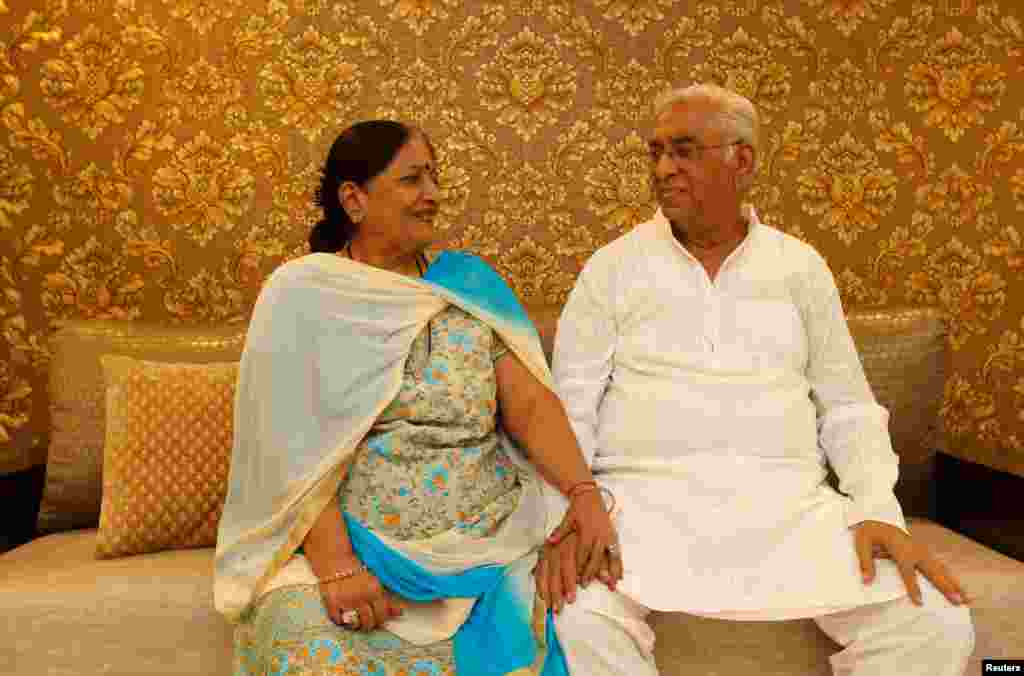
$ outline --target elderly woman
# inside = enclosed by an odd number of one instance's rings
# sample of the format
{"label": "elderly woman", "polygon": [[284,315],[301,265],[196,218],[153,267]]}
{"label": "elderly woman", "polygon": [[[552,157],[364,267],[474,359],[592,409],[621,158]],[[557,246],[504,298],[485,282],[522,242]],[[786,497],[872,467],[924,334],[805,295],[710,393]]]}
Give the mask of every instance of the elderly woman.
{"label": "elderly woman", "polygon": [[235,624],[236,674],[482,675],[567,673],[547,603],[547,576],[532,576],[547,533],[560,521],[558,538],[570,533],[581,582],[599,577],[611,586],[623,575],[614,528],[552,385],[537,333],[505,282],[479,257],[453,251],[428,256],[439,199],[435,152],[423,132],[389,120],[355,124],[340,135],[331,148],[317,196],[325,215],[310,235],[311,254],[280,266],[268,279],[254,309],[239,374],[229,488],[218,535],[215,592],[217,609]]}

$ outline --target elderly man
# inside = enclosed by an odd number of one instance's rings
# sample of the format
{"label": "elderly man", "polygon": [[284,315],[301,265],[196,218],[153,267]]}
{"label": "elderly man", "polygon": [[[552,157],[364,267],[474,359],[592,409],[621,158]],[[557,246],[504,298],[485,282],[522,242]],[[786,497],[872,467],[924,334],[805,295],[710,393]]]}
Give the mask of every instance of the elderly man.
{"label": "elderly man", "polygon": [[[974,644],[965,591],[939,561],[910,539],[894,490],[898,462],[887,431],[888,412],[875,402],[847,326],[836,285],[825,260],[808,244],[760,222],[754,210],[743,203],[758,163],[759,117],[751,101],[711,84],[672,92],[658,101],[649,147],[654,186],[661,208],[654,217],[596,252],[580,274],[559,322],[553,365],[557,389],[597,479],[619,502],[617,526],[625,575],[617,585],[592,562],[574,562],[574,535],[554,534],[537,571],[541,589],[559,609],[558,632],[573,674],[638,676],[658,673],[652,658],[654,635],[644,618],[651,610],[676,611],[735,620],[779,620],[810,617],[845,649],[831,658],[835,674],[961,676]],[[826,484],[826,458],[839,476],[841,494]],[[576,591],[577,569],[584,589]]]}

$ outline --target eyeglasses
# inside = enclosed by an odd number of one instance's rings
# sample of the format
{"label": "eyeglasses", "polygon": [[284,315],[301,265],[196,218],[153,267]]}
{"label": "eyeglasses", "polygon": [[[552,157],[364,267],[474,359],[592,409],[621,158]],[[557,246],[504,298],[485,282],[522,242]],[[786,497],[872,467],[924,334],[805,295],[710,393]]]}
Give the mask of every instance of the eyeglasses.
{"label": "eyeglasses", "polygon": [[700,160],[704,151],[744,144],[743,140],[737,140],[727,143],[711,145],[704,145],[690,141],[685,141],[671,138],[668,149],[657,143],[650,144],[650,157],[652,164],[657,164],[663,155],[666,155],[675,162],[686,161],[696,161]]}

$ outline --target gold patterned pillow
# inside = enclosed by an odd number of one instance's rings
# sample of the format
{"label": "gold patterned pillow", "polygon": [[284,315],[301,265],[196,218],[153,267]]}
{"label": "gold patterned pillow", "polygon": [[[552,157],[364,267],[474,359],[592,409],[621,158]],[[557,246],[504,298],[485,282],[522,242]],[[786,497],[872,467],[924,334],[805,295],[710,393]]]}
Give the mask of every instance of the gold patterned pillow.
{"label": "gold patterned pillow", "polygon": [[123,356],[108,355],[101,358],[106,384],[106,431],[103,466],[103,489],[97,543],[97,557],[107,558],[167,550],[215,545],[217,528],[225,499],[233,430],[233,405],[238,363],[183,364],[145,361]]}

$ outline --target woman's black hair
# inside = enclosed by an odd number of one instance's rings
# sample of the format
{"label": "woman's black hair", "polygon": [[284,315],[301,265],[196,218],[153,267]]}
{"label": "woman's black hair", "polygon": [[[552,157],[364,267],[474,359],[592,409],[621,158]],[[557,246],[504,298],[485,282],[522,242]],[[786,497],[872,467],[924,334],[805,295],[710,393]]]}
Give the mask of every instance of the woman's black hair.
{"label": "woman's black hair", "polygon": [[311,252],[334,253],[341,250],[355,235],[355,226],[340,203],[339,187],[346,182],[353,182],[361,187],[385,170],[416,130],[399,122],[388,120],[370,120],[354,124],[341,133],[333,143],[321,173],[320,185],[316,191],[314,202],[323,209],[324,215],[314,226],[308,238]]}

